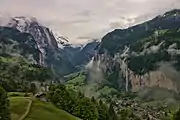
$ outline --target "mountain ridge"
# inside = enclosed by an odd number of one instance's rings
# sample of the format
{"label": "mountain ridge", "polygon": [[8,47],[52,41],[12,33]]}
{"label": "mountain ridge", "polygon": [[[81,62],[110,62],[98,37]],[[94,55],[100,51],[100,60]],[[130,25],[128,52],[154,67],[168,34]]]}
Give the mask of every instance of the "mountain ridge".
{"label": "mountain ridge", "polygon": [[[99,55],[97,57],[98,61],[101,61],[102,64],[105,64],[105,68],[100,68],[105,72],[104,74],[117,72],[121,72],[120,73],[124,77],[116,78],[118,82],[120,80],[125,84],[123,85],[126,91],[136,86],[137,88],[135,91],[141,90],[141,88],[159,85],[160,87],[164,87],[168,89],[172,89],[178,92],[179,87],[177,82],[174,83],[174,78],[167,76],[167,72],[161,71],[159,70],[161,66],[160,62],[165,62],[163,63],[169,62],[168,64],[175,61],[176,65],[179,65],[178,54],[175,53],[179,50],[179,40],[180,16],[180,10],[172,10],[156,17],[149,21],[144,22],[144,23],[133,26],[126,29],[116,29],[109,33],[104,36],[98,50]],[[112,67],[120,66],[120,69],[114,71]],[[128,52],[125,56],[125,47],[129,48]],[[163,83],[163,79],[167,79],[167,83]],[[177,71],[171,65],[172,71]],[[106,69],[111,69],[109,73]],[[154,78],[154,84],[152,82]],[[168,83],[172,85],[168,86]],[[131,88],[127,87],[131,85]],[[176,48],[171,48],[174,46]],[[111,64],[110,66],[107,64]],[[177,86],[173,85],[176,84]]]}

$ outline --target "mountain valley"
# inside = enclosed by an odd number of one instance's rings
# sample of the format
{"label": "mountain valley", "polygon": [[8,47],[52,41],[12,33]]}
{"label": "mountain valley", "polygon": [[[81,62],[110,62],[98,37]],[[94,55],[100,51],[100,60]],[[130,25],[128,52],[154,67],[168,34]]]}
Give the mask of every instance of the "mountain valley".
{"label": "mountain valley", "polygon": [[[0,84],[3,90],[0,89],[0,92],[6,90],[9,94],[13,92],[18,92],[23,93],[23,96],[16,95],[8,96],[12,100],[21,97],[34,101],[33,105],[42,105],[40,109],[46,109],[47,114],[58,116],[56,119],[60,119],[61,113],[73,120],[77,119],[90,120],[179,120],[175,118],[179,115],[178,110],[180,106],[180,32],[180,10],[174,9],[143,23],[124,29],[117,29],[108,33],[100,40],[94,39],[84,45],[74,45],[68,42],[68,38],[61,35],[55,35],[52,30],[40,24],[36,18],[32,17],[18,17],[10,18],[6,22],[0,23]],[[33,111],[36,109],[32,108],[30,114],[26,116],[28,120],[35,120]],[[35,95],[41,92],[45,94],[45,102]],[[61,111],[56,109],[61,109],[67,112],[67,114]],[[51,110],[58,112],[50,114]],[[42,107],[47,103],[48,108]],[[43,119],[39,117],[37,120]],[[1,119],[8,120],[10,119]]]}

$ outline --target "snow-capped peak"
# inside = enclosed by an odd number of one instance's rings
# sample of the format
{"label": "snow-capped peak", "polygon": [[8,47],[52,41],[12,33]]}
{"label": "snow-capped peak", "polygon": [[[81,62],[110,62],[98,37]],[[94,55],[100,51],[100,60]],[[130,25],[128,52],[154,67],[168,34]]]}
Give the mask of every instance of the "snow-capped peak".
{"label": "snow-capped peak", "polygon": [[52,31],[52,32],[58,44],[58,47],[62,49],[68,44],[69,44],[69,38],[64,36],[57,31],[55,30]]}
{"label": "snow-capped peak", "polygon": [[[27,16],[20,16],[14,17],[6,15],[0,13],[0,26],[12,27],[18,29],[19,31],[28,33],[32,34],[35,38],[35,39],[39,45],[47,46],[46,45],[47,43],[45,41],[46,38],[49,45],[53,46],[52,45],[51,39],[52,39],[50,34],[52,34],[56,41],[58,47],[62,49],[66,46],[70,46],[75,48],[76,47],[80,47],[80,45],[73,45],[69,43],[69,38],[61,34],[56,30],[48,31],[47,28],[40,24],[36,18],[35,17]],[[41,34],[44,33],[43,35]],[[54,41],[53,43],[55,43]],[[50,32],[52,33],[49,33]]]}
{"label": "snow-capped peak", "polygon": [[9,20],[6,26],[11,27],[15,27],[22,32],[27,31],[24,29],[28,28],[26,27],[32,25],[30,24],[35,24],[39,26],[41,26],[38,22],[36,18],[34,17],[28,17],[21,16],[17,17],[14,17]]}

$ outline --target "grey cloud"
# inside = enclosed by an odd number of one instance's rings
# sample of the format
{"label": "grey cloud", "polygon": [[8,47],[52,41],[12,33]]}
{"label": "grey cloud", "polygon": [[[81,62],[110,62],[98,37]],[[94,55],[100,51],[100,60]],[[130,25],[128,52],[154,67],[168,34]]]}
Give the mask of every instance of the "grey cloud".
{"label": "grey cloud", "polygon": [[75,39],[85,39],[87,40],[90,39],[88,40],[93,39],[91,37],[81,36],[80,36]]}
{"label": "grey cloud", "polygon": [[80,19],[78,20],[70,21],[70,23],[86,23],[90,22],[90,20],[84,19]]}
{"label": "grey cloud", "polygon": [[112,22],[111,21],[110,26],[112,29],[117,28],[122,28],[122,26],[121,22]]}
{"label": "grey cloud", "polygon": [[88,16],[93,15],[92,11],[89,10],[86,10],[76,13],[76,15],[87,17]]}
{"label": "grey cloud", "polygon": [[37,18],[42,24],[46,25],[52,29],[58,31],[62,34],[69,37],[71,42],[75,43],[83,41],[84,43],[85,39],[78,39],[78,36],[83,36],[89,38],[100,38],[108,32],[116,28],[126,27],[132,25],[143,22],[144,21],[150,19],[159,14],[161,14],[169,10],[176,8],[180,8],[180,0],[0,0],[1,2],[0,6],[0,10],[3,15],[8,14],[12,16],[23,16],[21,15],[29,16],[33,16]]}
{"label": "grey cloud", "polygon": [[109,23],[111,29],[120,28],[125,28],[130,26],[135,22],[135,18],[131,18],[122,17],[118,18],[118,19],[111,22],[110,21],[110,25]]}
{"label": "grey cloud", "polygon": [[[72,24],[70,25],[75,24],[81,24],[90,22],[90,20],[86,19],[76,19],[78,20],[74,20],[60,21],[61,20],[58,21],[60,25],[61,24]],[[52,23],[54,22],[50,21],[48,22]],[[55,19],[55,21],[56,21],[56,20]]]}
{"label": "grey cloud", "polygon": [[177,81],[180,85],[179,77],[180,79],[180,75],[179,71],[177,71],[174,67],[174,62],[163,62],[159,64],[160,68],[159,66],[159,70],[163,72],[167,77],[173,79],[171,80]]}

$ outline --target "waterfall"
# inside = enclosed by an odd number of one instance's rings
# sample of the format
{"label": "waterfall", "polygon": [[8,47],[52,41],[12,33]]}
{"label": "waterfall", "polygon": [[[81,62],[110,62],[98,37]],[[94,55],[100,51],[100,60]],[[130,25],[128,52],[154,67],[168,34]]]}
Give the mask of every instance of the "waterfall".
{"label": "waterfall", "polygon": [[50,46],[53,46],[52,43],[50,36],[50,35],[47,30],[47,28],[43,28],[43,30],[47,38],[47,41]]}
{"label": "waterfall", "polygon": [[40,52],[39,55],[39,63],[41,66],[45,66],[45,60],[44,62],[45,56],[45,50],[43,48],[42,49],[40,45],[38,45],[38,48]]}
{"label": "waterfall", "polygon": [[128,86],[129,88],[129,70],[127,64],[127,59],[129,55],[128,56],[129,51],[129,47],[125,46],[125,50],[124,51],[122,55],[121,53],[121,66],[120,66],[122,70],[123,76],[125,77],[126,85],[125,87],[126,91],[129,91]]}
{"label": "waterfall", "polygon": [[42,53],[39,53],[39,63],[42,67],[43,63],[43,57]]}
{"label": "waterfall", "polygon": [[124,58],[121,63],[121,67],[124,78],[125,76],[126,86],[125,87],[126,91],[130,91],[128,90],[129,84],[129,72],[128,67],[126,63],[126,58]]}
{"label": "waterfall", "polygon": [[101,60],[99,55],[98,54],[97,64],[97,68],[96,66],[97,71],[101,71],[100,64],[101,64]]}
{"label": "waterfall", "polygon": [[94,57],[93,57],[90,62],[86,65],[86,68],[91,68],[93,65],[94,61]]}

